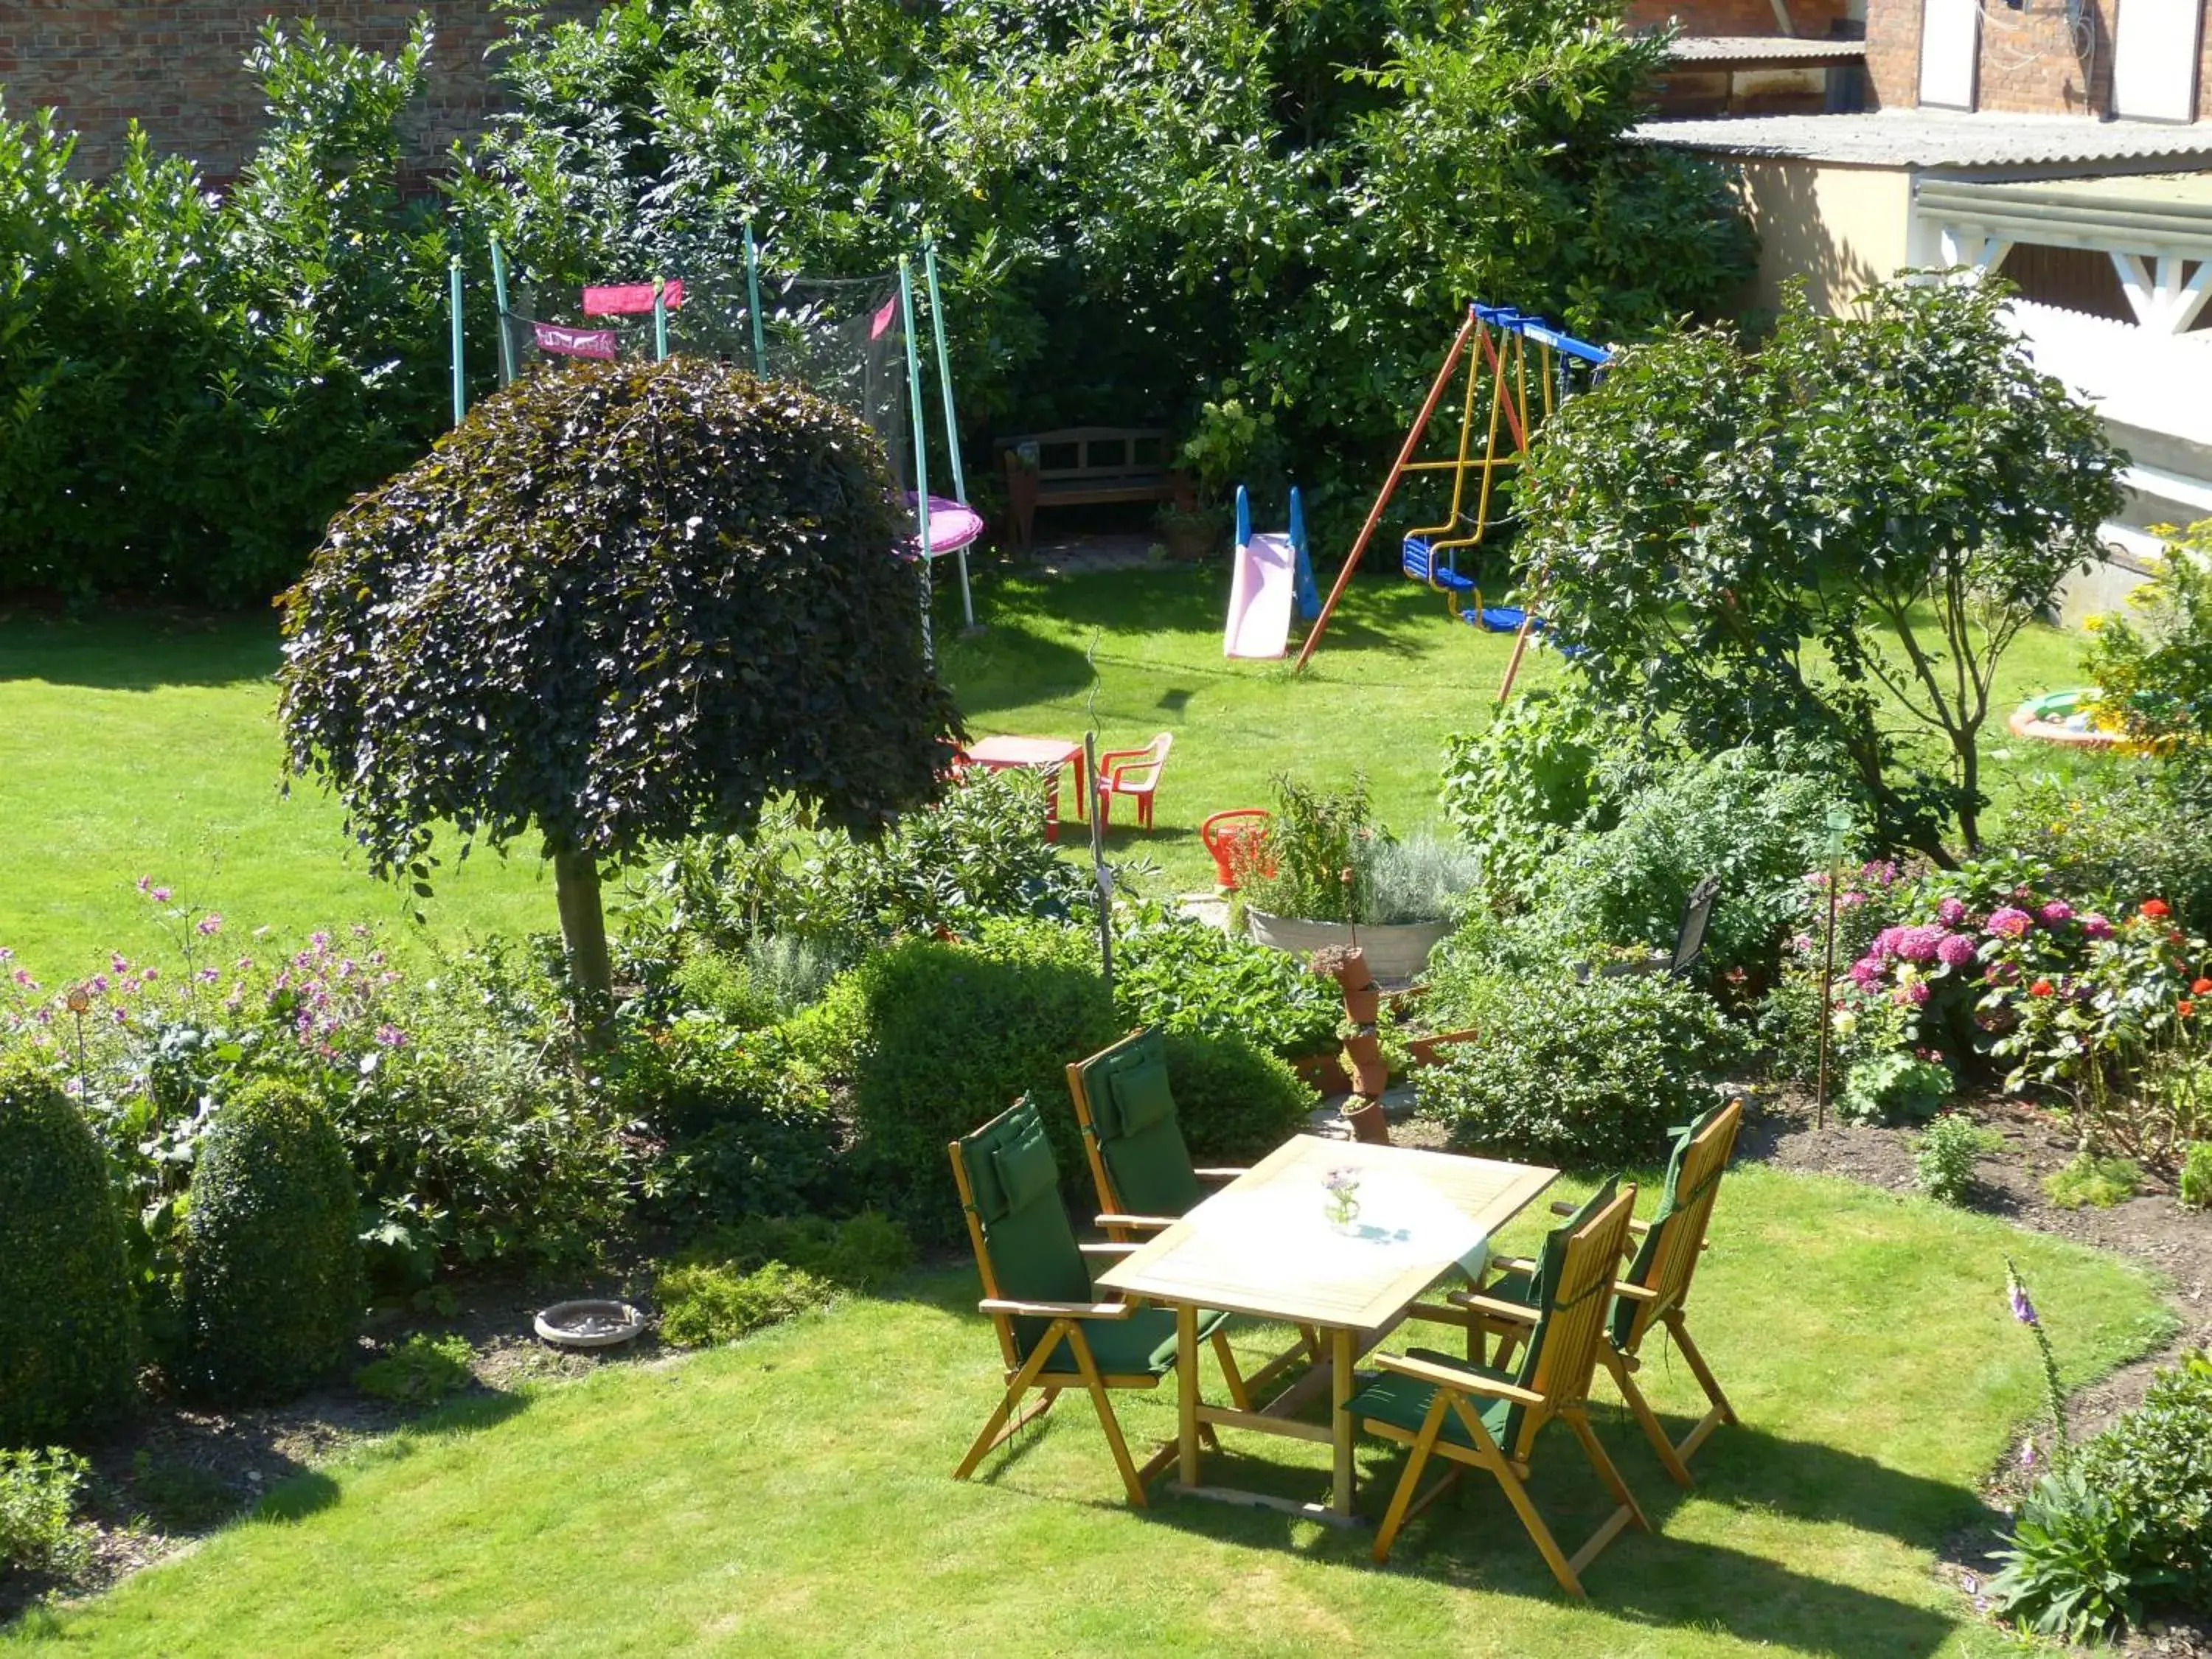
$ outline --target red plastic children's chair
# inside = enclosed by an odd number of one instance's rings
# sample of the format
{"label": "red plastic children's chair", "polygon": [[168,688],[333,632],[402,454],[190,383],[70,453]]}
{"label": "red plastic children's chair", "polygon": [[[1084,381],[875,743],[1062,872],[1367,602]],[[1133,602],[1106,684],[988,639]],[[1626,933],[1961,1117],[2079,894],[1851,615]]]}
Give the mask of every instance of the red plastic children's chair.
{"label": "red plastic children's chair", "polygon": [[1272,816],[1266,808],[1239,808],[1214,813],[1201,823],[1200,839],[1215,862],[1218,885],[1227,890],[1235,890],[1237,886],[1234,864],[1238,847],[1260,840]]}
{"label": "red plastic children's chair", "polygon": [[1152,828],[1154,795],[1172,744],[1172,734],[1161,732],[1142,750],[1106,752],[1098,757],[1096,783],[1098,819],[1102,829],[1110,823],[1110,802],[1117,793],[1134,799],[1139,828]]}

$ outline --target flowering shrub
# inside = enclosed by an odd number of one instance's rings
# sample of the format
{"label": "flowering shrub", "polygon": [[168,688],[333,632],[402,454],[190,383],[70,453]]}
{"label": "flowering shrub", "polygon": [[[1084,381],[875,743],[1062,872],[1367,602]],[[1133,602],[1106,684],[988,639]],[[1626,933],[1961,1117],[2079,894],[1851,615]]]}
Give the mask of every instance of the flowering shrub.
{"label": "flowering shrub", "polygon": [[[2171,1168],[2188,1139],[2212,1126],[2212,1097],[2196,1083],[2205,1073],[2207,1048],[2197,1004],[2212,997],[2203,942],[2182,932],[2163,898],[2091,909],[2053,891],[2049,870],[2014,856],[1906,878],[1890,865],[1869,864],[1838,898],[1838,970],[1826,1012],[1844,1068],[1900,1047],[1963,1073],[1999,1072],[2008,1090],[2062,1096],[2097,1149],[2121,1152],[2160,1169]],[[1807,878],[1807,923],[1792,942],[1792,977],[1768,1004],[1765,1025],[1791,1075],[1806,1075],[1817,1012],[1825,877]]]}
{"label": "flowering shrub", "polygon": [[364,1202],[363,1232],[380,1273],[424,1277],[439,1263],[572,1258],[582,1254],[625,1214],[643,1147],[578,1062],[579,1046],[556,985],[537,962],[497,945],[449,962],[427,978],[403,974],[370,927],[315,932],[294,952],[232,954],[225,920],[142,878],[151,920],[171,946],[167,966],[112,952],[104,968],[60,989],[43,986],[9,958],[0,999],[0,1048],[21,1050],[78,1099],[118,1173],[148,1332],[158,1351],[171,1341],[183,1222],[203,1135],[216,1109],[258,1075],[288,1075],[303,1085],[345,1144]]}

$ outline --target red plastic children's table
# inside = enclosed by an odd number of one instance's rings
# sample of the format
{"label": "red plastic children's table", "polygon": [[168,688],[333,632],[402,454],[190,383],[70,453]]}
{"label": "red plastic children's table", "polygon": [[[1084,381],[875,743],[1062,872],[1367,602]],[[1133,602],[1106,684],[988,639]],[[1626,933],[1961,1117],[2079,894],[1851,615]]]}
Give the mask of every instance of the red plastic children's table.
{"label": "red plastic children's table", "polygon": [[1063,739],[1008,735],[988,737],[973,744],[966,750],[966,759],[990,769],[1027,768],[1044,773],[1048,781],[1047,839],[1057,840],[1059,775],[1064,767],[1073,765],[1078,820],[1083,817],[1087,781],[1083,745]]}

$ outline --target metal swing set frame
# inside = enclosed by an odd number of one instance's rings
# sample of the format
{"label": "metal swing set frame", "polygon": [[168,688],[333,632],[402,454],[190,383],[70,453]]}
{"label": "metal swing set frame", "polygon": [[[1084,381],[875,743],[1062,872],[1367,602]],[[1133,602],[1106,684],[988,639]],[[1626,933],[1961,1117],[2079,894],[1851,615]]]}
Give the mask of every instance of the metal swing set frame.
{"label": "metal swing set frame", "polygon": [[[1455,618],[1517,636],[1499,697],[1508,696],[1531,631],[1542,626],[1531,608],[1486,605],[1474,578],[1458,571],[1458,554],[1480,546],[1493,521],[1501,470],[1523,464],[1538,427],[1574,392],[1572,365],[1586,365],[1594,378],[1611,362],[1612,351],[1566,334],[1534,315],[1510,307],[1471,303],[1372,507],[1296,660],[1292,672],[1302,671],[1318,647],[1334,609],[1357,568],[1400,483],[1409,473],[1449,472],[1453,485],[1444,522],[1409,529],[1401,544],[1402,574],[1443,594]],[[1467,379],[1454,453],[1438,459],[1416,459],[1431,421],[1463,364]],[[1489,391],[1482,440],[1477,448],[1478,412],[1486,379]],[[1474,511],[1468,513],[1470,475],[1475,476]],[[1510,438],[1510,449],[1501,449],[1500,436]]]}

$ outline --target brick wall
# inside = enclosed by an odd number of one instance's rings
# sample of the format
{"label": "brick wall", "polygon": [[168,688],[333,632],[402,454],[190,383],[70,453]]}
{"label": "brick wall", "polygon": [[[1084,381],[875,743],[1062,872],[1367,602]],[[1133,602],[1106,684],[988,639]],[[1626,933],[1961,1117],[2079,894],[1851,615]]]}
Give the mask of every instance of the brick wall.
{"label": "brick wall", "polygon": [[[76,166],[88,174],[102,173],[117,164],[130,119],[137,117],[158,149],[190,155],[215,179],[234,176],[254,147],[261,120],[260,91],[241,66],[264,16],[312,14],[337,39],[391,53],[404,42],[411,19],[427,10],[436,31],[428,92],[415,117],[417,160],[428,163],[443,154],[453,138],[478,130],[498,98],[483,52],[502,29],[486,0],[310,0],[310,3],[241,3],[240,0],[7,0],[0,7],[0,77],[9,116],[21,119],[45,105],[58,108],[61,124],[81,133]],[[596,9],[580,0],[556,0],[544,9],[558,15]]]}
{"label": "brick wall", "polygon": [[[2067,0],[2026,0],[2017,11],[2000,0],[1985,0],[1978,65],[1978,110],[2086,115],[2101,113],[2109,105],[2116,0],[2081,0],[2083,26],[2079,33],[2069,24]],[[1917,104],[1920,23],[1923,0],[1868,0],[1868,72],[1869,106],[1911,107]],[[2212,121],[2212,19],[2208,19],[2200,40],[2202,59],[2197,84],[2197,119]],[[2212,14],[2212,0],[2166,0],[2169,4],[2197,4]]]}
{"label": "brick wall", "polygon": [[2106,109],[2110,94],[2114,0],[2081,0],[2082,27],[2077,32],[2068,21],[2067,0],[2027,0],[2016,12],[2000,2],[1984,6],[1978,54],[1978,110],[2088,115]]}

